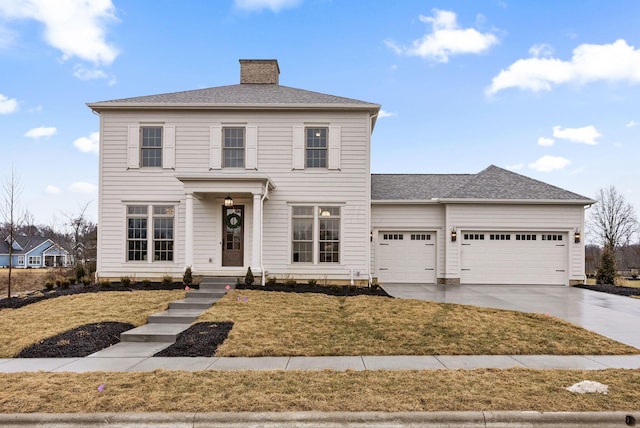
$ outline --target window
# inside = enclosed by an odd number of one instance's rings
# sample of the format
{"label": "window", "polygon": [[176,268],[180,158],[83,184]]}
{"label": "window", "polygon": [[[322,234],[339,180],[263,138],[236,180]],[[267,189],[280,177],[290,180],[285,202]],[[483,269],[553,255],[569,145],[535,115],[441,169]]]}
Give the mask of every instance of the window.
{"label": "window", "polygon": [[292,263],[340,263],[340,208],[323,206],[297,206],[292,208]]}
{"label": "window", "polygon": [[383,234],[383,240],[403,240],[403,234]]}
{"label": "window", "polygon": [[464,239],[467,240],[484,240],[485,236],[484,234],[464,234]]}
{"label": "window", "polygon": [[431,235],[429,234],[411,234],[410,240],[431,240]]}
{"label": "window", "polygon": [[24,265],[24,263],[25,259],[24,256],[18,256],[18,265]]}
{"label": "window", "polygon": [[[144,261],[148,260],[159,261],[174,261],[174,224],[175,208],[171,205],[156,205],[151,207],[144,205],[133,205],[127,207],[127,261]],[[153,248],[153,254],[149,255],[149,248]],[[148,217],[151,212],[151,219]],[[149,230],[152,224],[153,229]]]}
{"label": "window", "polygon": [[306,128],[306,160],[305,164],[307,168],[327,168],[327,140],[328,128]]}
{"label": "window", "polygon": [[[516,240],[528,240],[528,241],[532,240],[536,240],[536,234],[516,234]],[[544,235],[543,238],[544,240]]]}
{"label": "window", "polygon": [[28,265],[34,265],[38,266],[41,265],[41,257],[39,256],[29,256],[28,259]]}
{"label": "window", "polygon": [[544,235],[543,233],[542,238],[542,240],[553,241],[562,241],[562,235],[560,234],[554,234]]}
{"label": "window", "polygon": [[147,206],[127,206],[127,261],[136,261],[147,260]]}
{"label": "window", "polygon": [[223,129],[223,167],[230,168],[243,168],[245,165],[245,129],[240,127],[229,127]]}
{"label": "window", "polygon": [[153,215],[154,233],[153,237],[154,257],[154,261],[173,261],[173,244],[174,206],[153,206]]}
{"label": "window", "polygon": [[[510,234],[490,234],[490,240],[510,240]],[[516,234],[516,240],[517,238],[518,234],[517,236]]]}
{"label": "window", "polygon": [[157,126],[153,127],[141,127],[141,167],[162,167],[162,127]]}

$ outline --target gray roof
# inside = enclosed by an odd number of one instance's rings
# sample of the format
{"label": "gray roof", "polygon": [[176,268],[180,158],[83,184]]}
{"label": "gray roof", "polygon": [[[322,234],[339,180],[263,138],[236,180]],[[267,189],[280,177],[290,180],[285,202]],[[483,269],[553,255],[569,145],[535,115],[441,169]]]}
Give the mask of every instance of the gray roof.
{"label": "gray roof", "polygon": [[372,200],[425,200],[438,199],[443,201],[470,200],[518,200],[571,202],[588,204],[596,202],[589,198],[519,174],[492,165],[479,173],[475,174],[371,174]]}
{"label": "gray roof", "polygon": [[333,108],[355,108],[371,110],[378,110],[380,105],[363,101],[273,84],[237,84],[231,85],[186,91],[104,101],[87,104],[94,109],[100,109],[114,107],[170,107],[174,106],[189,107],[249,107],[253,106],[282,107],[292,106],[299,107],[310,106]]}
{"label": "gray roof", "polygon": [[[15,236],[14,238],[16,243],[22,247],[22,251],[14,249],[13,254],[26,254],[44,242],[48,240],[48,238],[39,236]],[[5,238],[0,244],[0,254],[9,254],[9,244]]]}

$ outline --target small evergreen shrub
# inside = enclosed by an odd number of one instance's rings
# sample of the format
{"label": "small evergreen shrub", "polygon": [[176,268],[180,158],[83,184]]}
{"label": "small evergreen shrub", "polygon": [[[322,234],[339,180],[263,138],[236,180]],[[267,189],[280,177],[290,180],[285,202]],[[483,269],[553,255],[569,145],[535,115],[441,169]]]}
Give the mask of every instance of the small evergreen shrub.
{"label": "small evergreen shrub", "polygon": [[127,276],[122,276],[120,279],[120,281],[121,285],[125,287],[129,287],[131,284],[131,279]]}
{"label": "small evergreen shrub", "polygon": [[250,267],[248,267],[248,269],[244,279],[244,283],[249,286],[250,286],[254,283],[255,279]]}
{"label": "small evergreen shrub", "polygon": [[192,270],[191,267],[187,267],[184,273],[183,278],[183,283],[186,285],[191,285],[193,282]]}
{"label": "small evergreen shrub", "polygon": [[616,271],[614,254],[612,249],[606,246],[603,251],[601,256],[600,265],[597,272],[596,278],[597,284],[608,284],[615,285],[615,279]]}

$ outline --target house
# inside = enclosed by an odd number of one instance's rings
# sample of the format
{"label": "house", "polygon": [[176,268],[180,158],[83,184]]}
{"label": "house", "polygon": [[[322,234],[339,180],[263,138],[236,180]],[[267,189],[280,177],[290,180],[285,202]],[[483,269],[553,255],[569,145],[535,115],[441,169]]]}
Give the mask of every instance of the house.
{"label": "house", "polygon": [[[97,275],[103,278],[181,276],[187,266],[199,275],[240,276],[250,267],[256,276],[337,281],[367,281],[376,276],[379,280],[455,284],[473,282],[508,282],[570,284],[584,281],[584,248],[579,236],[584,224],[584,207],[595,201],[492,166],[476,175],[372,175],[370,171],[371,138],[380,106],[372,103],[279,85],[279,67],[276,60],[240,60],[240,84],[181,92],[89,103],[89,107],[100,115],[99,217]],[[516,242],[526,261],[513,258]],[[547,247],[556,249],[552,256]]]}
{"label": "house", "polygon": [[[50,239],[39,236],[15,236],[13,241],[12,262],[11,264],[13,268],[34,268],[68,266],[71,264],[71,258],[68,252]],[[4,241],[0,242],[0,266],[5,267],[9,266],[9,253],[11,240],[8,236]]]}

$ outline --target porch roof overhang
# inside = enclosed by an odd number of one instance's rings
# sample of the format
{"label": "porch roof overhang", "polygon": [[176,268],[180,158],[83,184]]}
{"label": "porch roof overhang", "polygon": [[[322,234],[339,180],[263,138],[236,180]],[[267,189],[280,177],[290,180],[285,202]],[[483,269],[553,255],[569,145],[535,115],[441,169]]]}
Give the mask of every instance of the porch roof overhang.
{"label": "porch roof overhang", "polygon": [[262,195],[275,189],[276,187],[272,180],[267,176],[258,174],[218,175],[214,176],[201,174],[185,175],[176,176],[177,179],[183,183],[185,192],[197,195],[202,194],[218,194],[241,193],[248,193]]}

